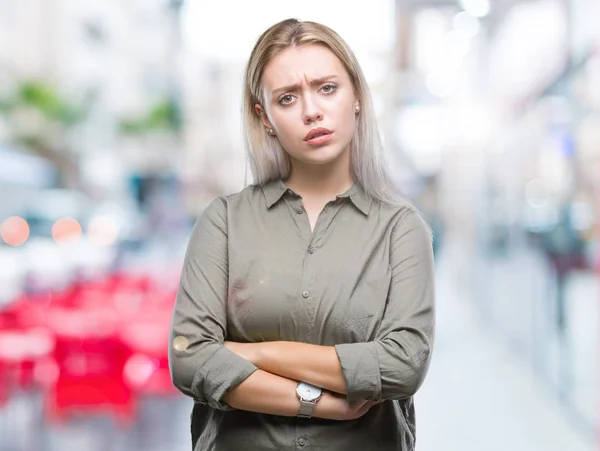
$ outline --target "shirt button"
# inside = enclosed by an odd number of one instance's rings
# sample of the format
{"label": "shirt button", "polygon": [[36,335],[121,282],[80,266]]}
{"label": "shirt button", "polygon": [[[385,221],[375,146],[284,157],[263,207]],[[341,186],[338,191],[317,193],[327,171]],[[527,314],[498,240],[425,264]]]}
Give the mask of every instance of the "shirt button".
{"label": "shirt button", "polygon": [[314,248],[311,246],[308,247],[308,252],[311,254],[315,253],[314,252]]}
{"label": "shirt button", "polygon": [[297,207],[295,210],[297,214],[302,214],[304,210],[303,207]]}
{"label": "shirt button", "polygon": [[306,444],[306,440],[304,438],[300,438],[298,441],[298,443],[300,446],[304,446]]}
{"label": "shirt button", "polygon": [[305,298],[308,298],[310,295],[309,291],[306,291],[306,290],[302,292],[302,296]]}

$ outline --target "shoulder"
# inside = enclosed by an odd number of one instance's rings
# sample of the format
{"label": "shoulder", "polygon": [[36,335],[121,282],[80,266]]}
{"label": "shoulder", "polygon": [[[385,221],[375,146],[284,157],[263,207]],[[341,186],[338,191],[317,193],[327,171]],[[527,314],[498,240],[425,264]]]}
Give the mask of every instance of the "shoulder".
{"label": "shoulder", "polygon": [[220,199],[227,205],[235,206],[241,203],[247,203],[251,202],[257,198],[257,197],[262,196],[262,187],[259,185],[248,185],[240,191],[223,196]]}
{"label": "shoulder", "polygon": [[251,205],[253,200],[260,192],[260,187],[249,186],[235,193],[220,196],[213,199],[202,211],[196,220],[190,236],[189,244],[192,254],[200,248],[197,246],[203,246],[210,242],[213,245],[219,245],[225,243],[228,239],[231,224],[235,224],[237,216],[231,216],[231,212],[245,211],[243,205]]}
{"label": "shoulder", "polygon": [[398,197],[388,202],[374,200],[374,203],[382,214],[390,218],[390,223],[392,227],[392,233],[397,237],[405,232],[415,232],[431,241],[433,238],[432,230],[425,216],[415,205],[405,198]]}
{"label": "shoulder", "polygon": [[214,198],[206,207],[203,211],[200,217],[202,218],[217,219],[219,218],[226,219],[229,210],[234,209],[239,209],[240,206],[244,204],[251,204],[262,196],[262,187],[255,185],[250,185],[239,191]]}

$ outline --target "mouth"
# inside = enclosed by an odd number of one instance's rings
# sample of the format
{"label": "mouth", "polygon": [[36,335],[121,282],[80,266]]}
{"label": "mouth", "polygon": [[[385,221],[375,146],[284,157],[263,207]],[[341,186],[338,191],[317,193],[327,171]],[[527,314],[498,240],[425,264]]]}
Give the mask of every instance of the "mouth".
{"label": "mouth", "polygon": [[312,145],[319,145],[328,142],[332,137],[332,131],[324,128],[316,128],[308,132],[304,139],[307,144]]}

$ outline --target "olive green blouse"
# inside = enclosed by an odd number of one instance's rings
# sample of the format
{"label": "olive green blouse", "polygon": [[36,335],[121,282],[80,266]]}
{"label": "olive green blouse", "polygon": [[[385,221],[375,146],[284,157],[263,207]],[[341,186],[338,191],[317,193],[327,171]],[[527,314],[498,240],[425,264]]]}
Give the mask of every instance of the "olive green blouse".
{"label": "olive green blouse", "polygon": [[[431,357],[435,318],[434,267],[430,229],[420,214],[409,204],[401,201],[396,205],[385,204],[372,198],[357,184],[328,203],[320,214],[312,232],[300,195],[289,189],[282,180],[260,186],[250,186],[235,194],[216,199],[208,206],[195,224],[188,246],[173,314],[169,350],[169,359],[173,383],[181,391],[195,400],[192,418],[192,432],[196,451],[315,450],[408,451],[414,449],[415,427],[413,396],[424,380]],[[223,347],[224,340],[243,342],[294,341],[335,347],[345,378],[348,399],[386,400],[357,420],[341,421],[276,416],[233,409],[222,401],[225,392],[241,383],[256,370],[256,366]]]}

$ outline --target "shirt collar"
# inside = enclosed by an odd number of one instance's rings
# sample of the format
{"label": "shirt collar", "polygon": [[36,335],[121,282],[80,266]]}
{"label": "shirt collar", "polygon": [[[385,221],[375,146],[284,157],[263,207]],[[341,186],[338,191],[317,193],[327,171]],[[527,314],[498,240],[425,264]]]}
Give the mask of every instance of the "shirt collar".
{"label": "shirt collar", "polygon": [[278,180],[268,182],[262,186],[262,188],[266,201],[266,205],[269,210],[277,202],[281,199],[288,189],[287,185],[280,179]]}
{"label": "shirt collar", "polygon": [[350,198],[354,206],[359,210],[365,215],[368,216],[371,207],[372,199],[364,189],[362,186],[355,182],[346,192],[342,194],[337,196],[337,198]]}
{"label": "shirt collar", "polygon": [[[368,215],[372,203],[372,199],[366,192],[363,187],[356,183],[355,183],[345,192],[337,196],[337,198],[349,198],[355,207],[365,215]],[[281,199],[286,192],[299,196],[289,189],[283,180],[279,179],[274,181],[269,182],[263,185],[262,189],[266,200],[266,206],[269,209]]]}

